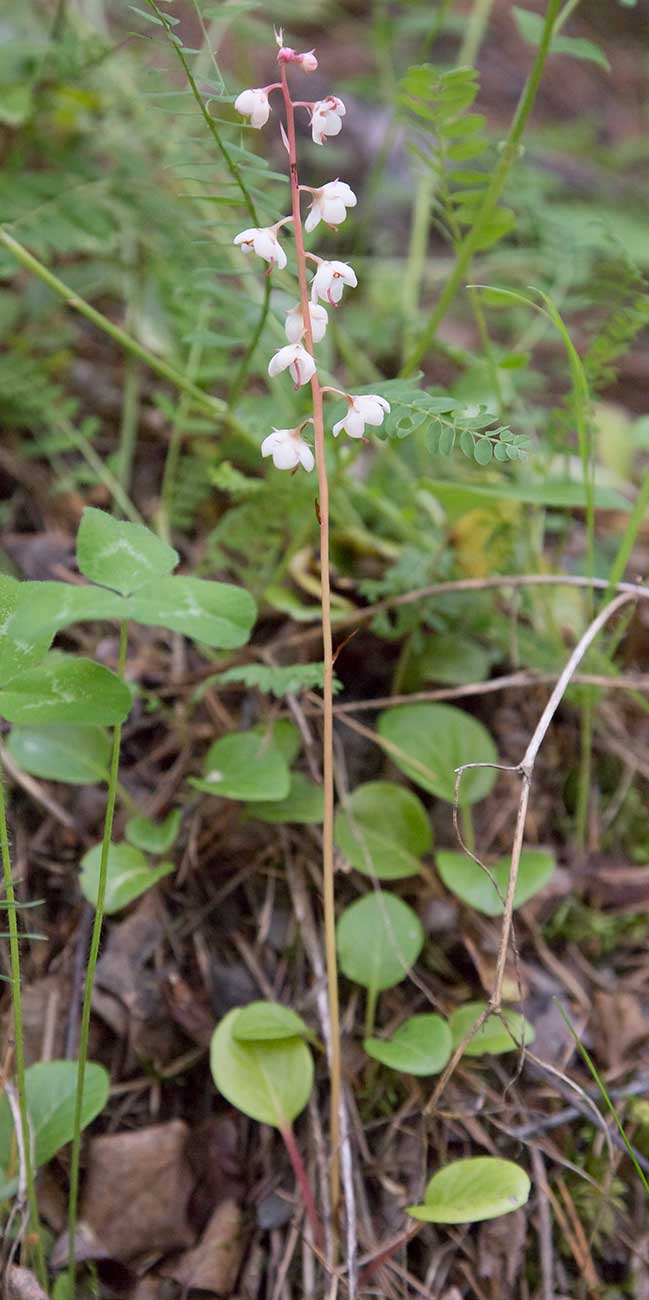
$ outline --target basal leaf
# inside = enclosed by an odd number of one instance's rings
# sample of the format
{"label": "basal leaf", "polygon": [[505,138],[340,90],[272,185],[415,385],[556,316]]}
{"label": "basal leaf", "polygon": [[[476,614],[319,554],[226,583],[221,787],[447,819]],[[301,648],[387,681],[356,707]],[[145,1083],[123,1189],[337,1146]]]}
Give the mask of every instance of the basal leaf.
{"label": "basal leaf", "polygon": [[112,589],[123,595],[129,595],[157,578],[163,578],[175,568],[179,561],[178,553],[144,525],[121,521],[101,510],[89,507],[84,510],[77,536],[77,561],[79,569],[90,581]]}
{"label": "basal leaf", "polygon": [[[378,719],[378,734],[391,745],[388,751],[391,758],[410,779],[437,797],[453,804],[455,796],[456,769],[466,763],[497,763],[497,753],[493,740],[483,725],[463,710],[445,704],[414,704],[394,707],[383,712]],[[489,767],[479,768],[464,772],[460,790],[460,804],[472,804],[491,792],[497,773]]]}
{"label": "basal leaf", "polygon": [[[533,1028],[520,1013],[510,1009],[503,1009],[500,1016],[493,1014],[485,1022],[465,1049],[464,1056],[475,1057],[487,1054],[498,1055],[514,1050],[519,1050],[519,1044],[531,1045],[535,1036]],[[471,1002],[453,1011],[449,1021],[454,1047],[458,1046],[487,1005],[483,1002]]]}
{"label": "basal leaf", "polygon": [[408,1207],[406,1212],[416,1219],[428,1222],[445,1224],[474,1223],[508,1214],[526,1204],[530,1191],[530,1179],[523,1169],[511,1162],[495,1157],[475,1157],[457,1161],[439,1170],[428,1183],[423,1205]]}
{"label": "basal leaf", "polygon": [[[497,891],[485,871],[463,852],[440,850],[436,856],[436,864],[440,875],[446,887],[464,902],[488,916],[503,915],[503,905]],[[519,907],[541,890],[551,877],[556,867],[556,862],[552,853],[542,850],[524,849],[521,854],[518,877],[514,898],[514,906]],[[504,857],[489,867],[503,899],[507,891],[510,868],[510,857]]]}
{"label": "basal leaf", "polygon": [[208,751],[204,764],[204,777],[200,779],[192,778],[189,783],[202,792],[236,800],[257,801],[281,800],[288,796],[290,787],[289,771],[285,759],[268,736],[264,736],[255,731],[248,731],[225,736],[214,743]]}
{"label": "basal leaf", "polygon": [[23,593],[15,617],[15,626],[21,636],[31,637],[47,635],[51,639],[58,631],[75,623],[106,620],[119,621],[128,617],[128,605],[121,596],[113,592],[90,586],[51,581],[23,583]]}
{"label": "basal leaf", "polygon": [[419,1076],[428,1076],[443,1070],[451,1056],[452,1048],[451,1030],[441,1015],[424,1013],[411,1017],[398,1028],[390,1040],[370,1038],[364,1040],[365,1051],[374,1059],[392,1069]]}
{"label": "basal leaf", "polygon": [[108,767],[112,743],[108,735],[101,727],[78,725],[52,725],[40,727],[17,726],[12,729],[7,744],[8,752],[21,769],[38,778],[78,785],[94,784],[108,781]]}
{"label": "basal leaf", "polygon": [[[111,914],[121,910],[175,870],[172,862],[165,862],[154,868],[150,867],[142,851],[129,843],[110,844],[108,856],[106,888],[104,906],[106,913]],[[82,857],[80,884],[83,895],[94,907],[97,903],[102,849],[102,844],[97,844]]]}
{"label": "basal leaf", "polygon": [[141,586],[129,601],[129,616],[142,624],[163,627],[183,634],[210,647],[227,649],[239,647],[247,642],[256,616],[256,607],[252,597],[245,589],[229,584],[190,577],[170,576]]}
{"label": "basal leaf", "polygon": [[247,805],[248,813],[259,820],[271,824],[320,824],[323,819],[323,788],[301,772],[290,773],[290,784],[288,795],[283,799],[266,802],[252,802]]}
{"label": "basal leaf", "polygon": [[52,653],[37,667],[29,669],[13,679],[5,689],[0,691],[0,715],[12,723],[34,725],[54,723],[113,725],[124,721],[130,710],[132,702],[131,693],[122,681],[108,669],[90,660],[70,657]]}
{"label": "basal leaf", "polygon": [[125,827],[125,835],[128,841],[137,848],[150,854],[157,855],[168,852],[176,840],[182,816],[182,809],[173,809],[162,822],[155,822],[145,816],[136,816],[129,819]]}
{"label": "basal leaf", "polygon": [[5,684],[18,674],[42,660],[48,651],[53,635],[47,631],[31,635],[17,629],[16,615],[22,605],[24,590],[34,584],[21,583],[8,575],[0,574],[0,684]]}
{"label": "basal leaf", "polygon": [[[76,1061],[54,1060],[31,1065],[26,1072],[27,1107],[30,1120],[35,1168],[44,1165],[73,1138],[75,1098],[78,1068]],[[13,1119],[7,1096],[0,1097],[0,1199],[6,1199],[17,1190],[16,1147]],[[86,1127],[106,1107],[109,1091],[109,1076],[101,1065],[89,1061],[86,1067],[82,1105],[82,1128]]]}
{"label": "basal leaf", "polygon": [[341,970],[347,978],[374,992],[390,988],[403,980],[419,956],[424,942],[423,929],[415,911],[395,895],[377,890],[348,906],[340,917],[336,929],[337,950]]}
{"label": "basal leaf", "polygon": [[310,1050],[300,1036],[267,1041],[241,1042],[234,1037],[234,1028],[243,1009],[235,1008],[224,1017],[213,1034],[210,1054],[212,1075],[217,1088],[229,1102],[251,1118],[285,1131],[307,1103],[313,1086],[313,1064]]}
{"label": "basal leaf", "polygon": [[359,786],[350,796],[345,807],[336,814],[334,832],[335,843],[352,865],[365,874],[381,879],[396,879],[415,874],[420,870],[420,857],[430,849],[432,842],[429,818],[419,799],[409,790],[392,782],[376,781]]}
{"label": "basal leaf", "polygon": [[289,1008],[271,1001],[255,1001],[240,1009],[232,1031],[236,1042],[258,1042],[280,1040],[297,1037],[308,1037],[310,1033],[308,1027],[299,1015]]}

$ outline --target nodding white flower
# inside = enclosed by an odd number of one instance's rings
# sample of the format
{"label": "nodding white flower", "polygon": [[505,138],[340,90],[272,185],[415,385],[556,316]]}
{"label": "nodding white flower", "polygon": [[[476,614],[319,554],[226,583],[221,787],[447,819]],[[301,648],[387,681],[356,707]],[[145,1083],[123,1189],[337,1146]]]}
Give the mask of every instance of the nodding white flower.
{"label": "nodding white flower", "polygon": [[333,433],[336,438],[343,429],[351,438],[363,438],[365,424],[376,426],[382,425],[386,413],[390,412],[390,405],[383,397],[376,395],[362,395],[353,397],[348,395],[349,408],[344,418],[333,426]]}
{"label": "nodding white flower", "polygon": [[315,71],[319,65],[314,50],[306,52],[299,53],[290,47],[286,47],[281,44],[281,38],[282,34],[281,31],[275,35],[280,46],[278,54],[278,61],[282,63],[294,62],[300,65],[304,71],[309,73]]}
{"label": "nodding white flower", "polygon": [[251,228],[239,233],[234,240],[234,244],[240,246],[244,254],[255,253],[269,263],[270,271],[275,265],[282,270],[287,264],[287,257],[278,239],[276,226],[267,228]]}
{"label": "nodding white flower", "polygon": [[254,89],[247,89],[240,93],[234,104],[235,109],[243,116],[249,117],[251,125],[256,129],[260,129],[267,123],[271,111],[268,94],[265,89],[258,88]]}
{"label": "nodding white flower", "polygon": [[305,470],[311,471],[315,464],[313,452],[306,442],[301,438],[301,427],[290,429],[273,429],[272,433],[266,437],[261,446],[262,457],[272,456],[275,467],[279,469],[287,469],[294,470],[301,464]]}
{"label": "nodding white flower", "polygon": [[339,303],[343,295],[344,286],[356,287],[358,282],[353,268],[343,262],[335,260],[329,261],[321,260],[311,283],[312,299],[319,298],[335,306]]}
{"label": "nodding white flower", "polygon": [[323,100],[315,102],[312,107],[311,125],[313,142],[322,146],[328,137],[335,136],[340,133],[342,126],[342,117],[346,114],[346,109],[342,100],[335,96],[331,95]]}
{"label": "nodding white flower", "polygon": [[327,183],[320,188],[310,190],[313,196],[312,205],[305,221],[305,230],[309,232],[316,228],[321,220],[333,227],[345,220],[347,208],[356,206],[357,198],[348,184],[339,180],[335,180]]}
{"label": "nodding white flower", "polygon": [[287,345],[278,350],[272,358],[268,367],[268,373],[270,377],[274,377],[283,371],[289,369],[296,388],[310,381],[316,370],[316,364],[310,353],[298,342],[294,342]]}
{"label": "nodding white flower", "polygon": [[[301,304],[297,304],[286,313],[285,330],[289,342],[295,343],[302,339],[305,333],[305,324]],[[328,322],[328,312],[316,302],[310,302],[309,309],[312,335],[314,343],[321,341],[325,334]]]}

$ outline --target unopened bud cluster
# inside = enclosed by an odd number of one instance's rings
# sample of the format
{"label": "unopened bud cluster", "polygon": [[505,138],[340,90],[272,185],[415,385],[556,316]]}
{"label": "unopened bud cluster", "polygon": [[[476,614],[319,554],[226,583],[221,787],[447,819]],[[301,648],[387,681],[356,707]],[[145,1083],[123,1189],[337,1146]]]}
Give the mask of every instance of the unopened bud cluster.
{"label": "unopened bud cluster", "polygon": [[[319,385],[312,345],[323,340],[328,324],[327,306],[337,309],[346,287],[357,287],[357,277],[352,267],[341,261],[323,259],[308,251],[305,255],[315,268],[310,285],[309,320],[305,322],[302,302],[288,310],[285,327],[288,344],[277,351],[270,361],[268,372],[272,378],[287,370],[296,389],[305,384]],[[304,108],[309,114],[312,138],[317,145],[324,145],[328,138],[340,134],[346,111],[343,101],[333,94],[314,102],[289,100],[285,81],[243,91],[235,100],[235,109],[257,129],[264,128],[271,115],[270,95],[275,91],[285,92],[291,115],[295,108]],[[345,220],[348,209],[356,206],[357,198],[350,186],[337,178],[315,188],[299,184],[299,193],[310,196],[310,205],[304,223],[305,232],[310,233],[322,222],[334,231]],[[333,426],[334,437],[343,431],[353,438],[364,438],[365,425],[380,426],[391,407],[383,397],[376,395],[352,395],[337,389],[316,387],[313,392],[332,393],[346,400],[347,414]],[[315,461],[311,448],[301,435],[308,420],[293,429],[276,429],[262,442],[262,456],[272,456],[276,468],[295,470],[300,466],[309,471],[313,469]],[[278,236],[283,226],[294,221],[294,215],[284,217],[271,227],[246,229],[233,239],[245,254],[256,254],[268,264],[267,276],[275,269],[282,270],[287,266],[287,256]],[[318,66],[314,52],[299,53],[283,44],[283,37],[281,31],[275,35],[279,48],[278,59],[281,65],[295,64],[305,72],[313,72]],[[282,126],[283,142],[290,148]]]}

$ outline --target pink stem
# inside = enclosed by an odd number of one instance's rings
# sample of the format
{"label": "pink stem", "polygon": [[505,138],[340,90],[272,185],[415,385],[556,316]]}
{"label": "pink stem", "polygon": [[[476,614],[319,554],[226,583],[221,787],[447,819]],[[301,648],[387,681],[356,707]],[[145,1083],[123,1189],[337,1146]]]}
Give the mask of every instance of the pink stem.
{"label": "pink stem", "polygon": [[[329,550],[329,493],[325,455],[322,389],[316,372],[311,379],[315,453],[318,479],[320,538],[321,596],[324,676],[323,703],[323,792],[324,796],[323,843],[323,899],[330,1035],[330,1169],[332,1217],[335,1224],[340,1197],[340,1127],[341,1071],[338,986],[335,929],[334,857],[333,846],[334,782],[333,773],[333,649],[331,613]],[[313,357],[314,349],[308,295],[304,238],[301,218],[294,111],[287,82],[286,65],[281,63],[281,75],[285,106],[290,166],[290,183],[301,309],[305,328],[305,346]]]}
{"label": "pink stem", "polygon": [[291,1127],[281,1132],[302,1196],[305,1212],[311,1226],[315,1245],[320,1249],[324,1243],[324,1237],[316,1206],[314,1195]]}

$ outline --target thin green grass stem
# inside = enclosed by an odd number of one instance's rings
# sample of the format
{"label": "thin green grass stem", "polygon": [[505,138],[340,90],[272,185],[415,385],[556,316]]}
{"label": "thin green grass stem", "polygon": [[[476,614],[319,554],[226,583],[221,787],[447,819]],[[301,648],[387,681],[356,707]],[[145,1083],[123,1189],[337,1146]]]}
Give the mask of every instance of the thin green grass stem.
{"label": "thin green grass stem", "polygon": [[6,811],[3,774],[0,767],[0,853],[2,857],[3,875],[6,899],[10,954],[11,986],[16,1081],[24,1157],[24,1169],[30,1220],[30,1230],[33,1235],[36,1271],[41,1288],[47,1293],[47,1274],[36,1194],[26,1092],[19,938],[16,900],[13,882]]}
{"label": "thin green grass stem", "polygon": [[[101,939],[107,878],[108,859],[117,794],[122,724],[117,724],[114,729],[109,781],[103,834],[96,907],[87,966],[81,1020],[78,1065],[70,1171],[68,1221],[69,1256],[68,1263],[68,1300],[74,1300],[76,1285],[76,1239],[80,1161],[82,1109],[88,1049],[91,1007],[95,973]],[[128,622],[123,622],[120,627],[118,675],[123,680],[128,640]]]}
{"label": "thin green grass stem", "polygon": [[523,89],[501,156],[472,227],[464,238],[458,250],[454,267],[416,344],[402,368],[401,377],[408,377],[414,372],[435,338],[439,326],[465,279],[474,254],[479,250],[484,231],[494,214],[513,165],[518,157],[520,144],[528,119],[533,108],[549,50],[560,0],[549,0],[541,38],[531,71]]}
{"label": "thin green grass stem", "polygon": [[480,49],[493,7],[493,0],[475,0],[465,27],[464,34],[457,60],[459,66],[474,66]]}
{"label": "thin green grass stem", "polygon": [[128,357],[125,364],[122,407],[117,450],[117,477],[124,492],[129,494],[133,464],[137,443],[140,394],[140,365],[133,357]]}

